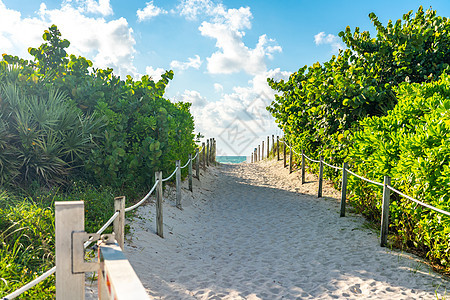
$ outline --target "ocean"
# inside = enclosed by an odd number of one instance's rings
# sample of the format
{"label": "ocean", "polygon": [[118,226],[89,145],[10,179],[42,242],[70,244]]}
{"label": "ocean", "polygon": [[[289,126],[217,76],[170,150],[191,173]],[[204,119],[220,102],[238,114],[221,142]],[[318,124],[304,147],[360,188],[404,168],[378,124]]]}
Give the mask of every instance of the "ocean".
{"label": "ocean", "polygon": [[247,161],[247,156],[216,156],[216,161],[220,163],[231,164],[235,164],[245,162]]}

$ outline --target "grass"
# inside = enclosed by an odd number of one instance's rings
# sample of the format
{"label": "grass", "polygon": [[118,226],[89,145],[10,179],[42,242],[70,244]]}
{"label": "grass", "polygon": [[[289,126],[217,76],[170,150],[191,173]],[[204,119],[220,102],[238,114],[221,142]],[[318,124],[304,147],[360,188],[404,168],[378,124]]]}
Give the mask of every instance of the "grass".
{"label": "grass", "polygon": [[[0,191],[0,297],[5,296],[26,284],[54,266],[55,243],[54,212],[54,201],[66,201],[83,200],[85,204],[85,232],[95,232],[110,218],[114,210],[114,191],[108,187],[95,187],[84,182],[74,182],[68,190],[35,188],[26,194],[22,193],[11,194],[5,191]],[[51,276],[40,284],[37,288],[33,288],[21,295],[18,299],[45,299],[54,298],[55,292],[55,277]],[[111,227],[106,231],[111,233]]]}

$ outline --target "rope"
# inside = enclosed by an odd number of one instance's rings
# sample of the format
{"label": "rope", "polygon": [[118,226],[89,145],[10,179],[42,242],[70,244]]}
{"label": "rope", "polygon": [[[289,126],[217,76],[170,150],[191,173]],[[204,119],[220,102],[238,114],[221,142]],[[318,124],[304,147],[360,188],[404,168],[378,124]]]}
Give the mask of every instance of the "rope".
{"label": "rope", "polygon": [[196,158],[199,154],[200,153],[203,151],[204,147],[202,147],[196,154],[192,159],[195,160],[193,159],[197,159]]}
{"label": "rope", "polygon": [[176,167],[172,174],[166,178],[161,180],[163,181],[161,182],[164,182],[168,180],[175,174],[178,169],[178,167]]}
{"label": "rope", "polygon": [[291,148],[294,153],[298,155],[302,155],[301,154],[297,153],[294,149]]}
{"label": "rope", "polygon": [[14,299],[15,298],[23,293],[36,285],[44,280],[51,275],[56,272],[56,266],[55,266],[44,273],[32,281],[23,286],[17,290],[2,298],[4,300]]}
{"label": "rope", "polygon": [[346,171],[355,176],[370,183],[381,186],[383,186],[383,183],[381,183],[374,181],[368,179],[353,172],[347,169],[346,170]]}
{"label": "rope", "polygon": [[[2,298],[2,300],[9,300],[15,298],[23,293],[41,282],[51,275],[56,272],[56,265],[32,281],[23,286],[15,291],[9,294]],[[124,209],[126,213],[136,208],[142,204],[146,200],[147,200],[155,189],[159,181],[156,181],[154,185],[144,198],[134,205]],[[103,233],[119,215],[119,213],[117,210],[112,216],[97,232],[97,234]],[[200,152],[205,151],[203,146],[196,155],[192,158],[188,160],[188,161],[181,169],[185,168],[189,163],[189,162],[197,157]],[[169,180],[176,172],[178,168],[178,166],[170,176],[162,180],[162,182]],[[84,249],[92,243],[92,241],[86,241],[84,244]]]}
{"label": "rope", "polygon": [[180,168],[183,169],[188,166],[189,162],[192,160],[190,158],[185,165]]}
{"label": "rope", "polygon": [[159,181],[157,180],[152,188],[147,194],[144,198],[134,205],[129,207],[125,209],[125,213],[126,212],[130,211],[136,208],[141,205],[144,201],[148,199],[156,187]]}
{"label": "rope", "polygon": [[320,163],[320,160],[314,160],[310,158],[304,154],[302,155],[306,156],[304,157],[311,161],[316,163]]}
{"label": "rope", "polygon": [[321,161],[324,162],[322,163],[328,166],[337,170],[342,170],[343,168],[342,167],[338,167],[327,163],[325,161]]}
{"label": "rope", "polygon": [[[102,234],[111,224],[117,217],[119,214],[119,212],[117,210],[112,216],[97,232],[97,234]],[[86,241],[84,244],[84,248],[86,248],[94,241]]]}
{"label": "rope", "polygon": [[426,207],[430,209],[448,216],[450,216],[450,212],[449,212],[442,210],[430,205],[415,199],[397,190],[391,186],[387,185],[385,186],[392,191],[397,193],[402,196],[420,205]]}

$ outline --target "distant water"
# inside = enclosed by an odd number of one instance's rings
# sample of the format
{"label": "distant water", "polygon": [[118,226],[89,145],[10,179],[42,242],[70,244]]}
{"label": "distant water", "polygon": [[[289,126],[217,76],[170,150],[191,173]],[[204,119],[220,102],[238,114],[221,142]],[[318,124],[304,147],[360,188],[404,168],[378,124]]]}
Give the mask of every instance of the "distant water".
{"label": "distant water", "polygon": [[216,161],[220,163],[233,164],[235,164],[245,162],[247,161],[247,157],[245,156],[216,156]]}

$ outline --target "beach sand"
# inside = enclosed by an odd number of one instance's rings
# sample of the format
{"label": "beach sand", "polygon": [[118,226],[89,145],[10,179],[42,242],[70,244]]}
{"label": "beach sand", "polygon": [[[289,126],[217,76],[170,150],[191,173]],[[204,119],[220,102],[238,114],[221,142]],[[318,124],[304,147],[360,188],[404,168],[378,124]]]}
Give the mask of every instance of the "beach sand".
{"label": "beach sand", "polygon": [[[350,213],[344,218],[339,217],[339,193],[328,183],[324,183],[323,198],[317,198],[317,177],[307,174],[307,182],[302,186],[298,172],[290,174],[281,161],[271,160],[252,164],[222,165],[201,171],[201,181],[194,179],[194,189],[192,193],[187,190],[187,182],[183,182],[182,197],[183,211],[175,208],[175,193],[173,187],[166,188],[164,199],[164,240],[155,234],[155,204],[151,203],[138,207],[136,217],[128,221],[132,231],[126,236],[125,253],[149,294],[155,299],[442,299],[446,294],[447,280],[434,272],[416,256],[380,247],[378,232],[370,229],[363,217]],[[87,287],[87,298],[95,294],[95,287]]]}

